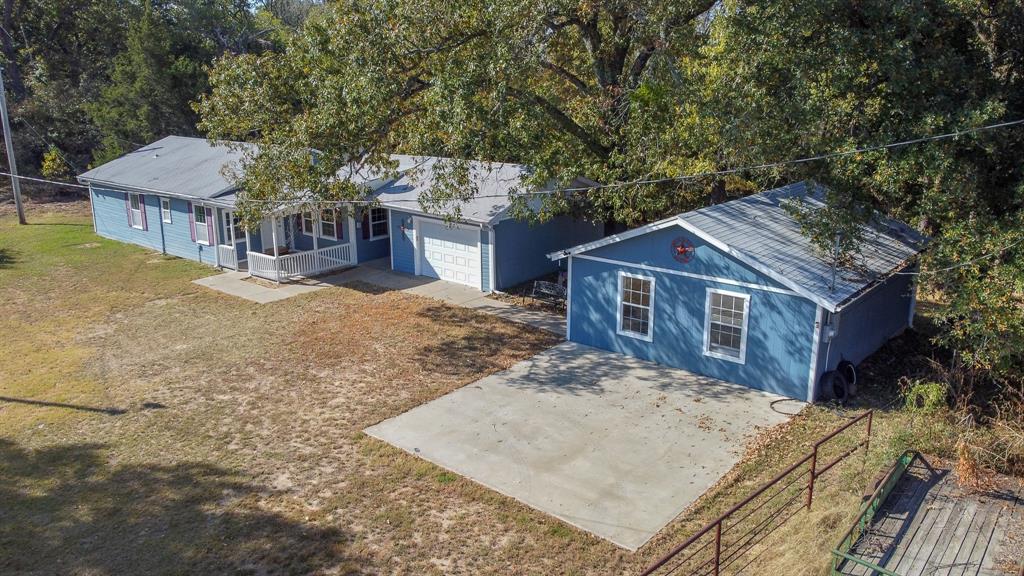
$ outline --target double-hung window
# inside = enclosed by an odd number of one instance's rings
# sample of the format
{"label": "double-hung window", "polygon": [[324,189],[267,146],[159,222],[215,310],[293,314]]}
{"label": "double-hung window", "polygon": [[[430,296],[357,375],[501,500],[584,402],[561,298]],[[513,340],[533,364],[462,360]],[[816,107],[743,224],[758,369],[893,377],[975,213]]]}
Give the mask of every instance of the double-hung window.
{"label": "double-hung window", "polygon": [[161,213],[162,221],[165,223],[172,223],[171,203],[169,198],[160,198]]}
{"label": "double-hung window", "polygon": [[383,208],[371,208],[369,216],[369,223],[371,230],[370,239],[373,240],[386,237],[388,236],[388,219],[387,210]]}
{"label": "double-hung window", "polygon": [[712,289],[707,289],[706,318],[704,337],[705,355],[741,363],[745,361],[747,322],[749,315],[749,295]]}
{"label": "double-hung window", "polygon": [[310,236],[318,233],[319,237],[334,240],[338,240],[341,235],[338,220],[338,214],[336,209],[328,209],[321,212],[319,230],[317,230],[316,221],[312,212],[306,212],[301,214],[301,230],[303,234]]}
{"label": "double-hung window", "polygon": [[315,223],[313,215],[311,212],[304,212],[301,216],[301,229],[304,234],[312,236],[315,232]]}
{"label": "double-hung window", "polygon": [[211,242],[209,234],[209,228],[207,224],[207,210],[205,207],[198,205],[193,205],[195,238],[196,242],[201,244],[210,245]]}
{"label": "double-hung window", "polygon": [[131,224],[132,228],[142,229],[144,228],[142,212],[143,207],[140,198],[138,194],[129,193],[129,200]]}
{"label": "double-hung window", "polygon": [[338,239],[337,228],[337,212],[333,209],[323,210],[321,217],[320,223],[321,227],[321,237],[336,240]]}
{"label": "double-hung window", "polygon": [[222,244],[229,246],[239,242],[244,241],[244,234],[241,233],[239,229],[239,219],[233,212],[227,211],[222,212],[225,234],[222,240]]}
{"label": "double-hung window", "polygon": [[620,272],[618,291],[618,334],[648,341],[652,340],[654,292],[655,278]]}

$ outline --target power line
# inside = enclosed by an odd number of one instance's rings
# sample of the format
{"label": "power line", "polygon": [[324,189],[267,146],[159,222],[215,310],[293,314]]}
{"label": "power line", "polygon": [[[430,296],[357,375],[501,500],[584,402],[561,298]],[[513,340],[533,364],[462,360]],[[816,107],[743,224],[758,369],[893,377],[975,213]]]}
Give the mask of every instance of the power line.
{"label": "power line", "polygon": [[24,118],[21,117],[17,119],[27,126],[38,138],[43,144],[48,146],[55,150],[60,159],[70,168],[75,172],[79,172],[80,170],[77,166],[68,160],[61,150],[44,136],[31,124]]}
{"label": "power line", "polygon": [[[802,164],[817,161],[824,161],[854,155],[877,151],[894,149],[927,142],[938,141],[990,130],[1016,126],[1024,124],[1024,118],[985,126],[964,129],[937,135],[922,137],[879,145],[857,148],[848,150],[793,159],[679,176],[636,180],[579,187],[568,187],[537,191],[520,194],[525,197],[566,192],[581,192],[602,189],[686,181],[709,177],[728,175],[742,172],[776,168],[788,165]],[[508,197],[508,193],[496,195],[478,195],[473,198]],[[312,200],[306,203],[333,203],[330,201]],[[259,202],[275,202],[272,200],[263,200]]]}
{"label": "power line", "polygon": [[[829,160],[837,158],[877,151],[899,148],[922,143],[943,140],[980,132],[1016,126],[1024,124],[1024,118],[978,127],[964,129],[937,135],[921,137],[879,145],[863,147],[799,158],[679,176],[636,180],[603,184],[599,183],[581,187],[568,187],[522,193],[517,196],[526,197],[555,194],[565,192],[583,192],[592,190],[685,181],[715,176],[729,175],[741,172],[776,168],[782,166]],[[287,205],[297,203],[308,205],[322,204],[333,205],[349,203],[356,204],[372,204],[374,200],[350,200],[300,199],[296,198],[291,200],[256,199],[245,200],[250,203]],[[88,188],[87,186],[43,179],[20,176],[15,176],[22,179],[73,187]],[[490,194],[488,195],[474,195],[473,198],[506,198],[517,194]],[[395,199],[388,202],[420,202],[413,199]]]}
{"label": "power line", "polygon": [[1024,243],[1024,237],[999,249],[977,257],[971,260],[953,265],[944,268],[928,270],[923,270],[915,272],[897,272],[892,275],[899,275],[918,276],[943,273],[962,268],[988,259],[997,256],[1001,255],[1019,245]]}

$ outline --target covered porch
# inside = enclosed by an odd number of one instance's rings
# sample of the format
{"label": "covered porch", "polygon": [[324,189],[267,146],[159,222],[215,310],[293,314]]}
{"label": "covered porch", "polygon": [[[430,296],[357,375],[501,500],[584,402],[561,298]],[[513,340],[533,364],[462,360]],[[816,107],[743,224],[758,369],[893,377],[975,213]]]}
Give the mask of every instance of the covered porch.
{"label": "covered porch", "polygon": [[223,208],[218,211],[217,224],[213,231],[216,235],[217,262],[220,267],[240,271],[246,271],[252,276],[275,282],[288,282],[354,266],[357,261],[353,241],[355,231],[353,220],[344,208],[332,208],[318,211],[302,212],[294,208],[282,209],[264,218],[256,229],[244,231],[233,209]]}

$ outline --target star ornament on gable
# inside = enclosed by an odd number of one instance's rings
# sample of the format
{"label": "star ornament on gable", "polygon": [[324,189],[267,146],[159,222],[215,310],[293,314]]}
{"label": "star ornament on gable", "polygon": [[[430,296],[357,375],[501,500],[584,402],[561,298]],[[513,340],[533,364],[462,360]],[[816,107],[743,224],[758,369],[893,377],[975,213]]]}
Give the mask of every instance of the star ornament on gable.
{"label": "star ornament on gable", "polygon": [[684,237],[677,237],[671,242],[672,251],[672,255],[675,260],[683,264],[690,262],[695,252],[695,248],[692,242],[688,239]]}

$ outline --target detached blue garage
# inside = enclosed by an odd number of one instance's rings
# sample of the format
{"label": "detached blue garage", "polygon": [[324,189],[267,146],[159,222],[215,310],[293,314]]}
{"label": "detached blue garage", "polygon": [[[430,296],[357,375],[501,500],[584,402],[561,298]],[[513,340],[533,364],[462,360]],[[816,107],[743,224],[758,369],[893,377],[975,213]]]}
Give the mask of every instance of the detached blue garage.
{"label": "detached blue garage", "polygon": [[903,223],[881,218],[866,230],[854,264],[835,270],[815,249],[783,204],[797,199],[810,208],[823,206],[824,189],[812,183],[799,183],[658,221],[643,227],[551,254],[552,260],[567,259],[569,272],[568,340],[617,352],[810,402],[819,397],[821,381],[847,380],[855,376],[855,366],[889,339],[911,325],[915,303],[914,274],[924,238]]}

